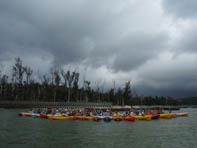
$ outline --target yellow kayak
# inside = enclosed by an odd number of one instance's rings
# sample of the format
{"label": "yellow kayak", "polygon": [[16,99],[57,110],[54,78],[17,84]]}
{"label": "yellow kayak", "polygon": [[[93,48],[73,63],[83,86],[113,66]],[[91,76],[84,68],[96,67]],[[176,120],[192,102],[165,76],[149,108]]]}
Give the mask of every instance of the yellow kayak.
{"label": "yellow kayak", "polygon": [[49,116],[48,119],[53,120],[67,120],[73,118],[69,116]]}
{"label": "yellow kayak", "polygon": [[150,121],[152,119],[152,115],[145,115],[146,120]]}
{"label": "yellow kayak", "polygon": [[173,116],[169,113],[165,114],[160,114],[160,118],[165,119],[171,119],[172,117]]}
{"label": "yellow kayak", "polygon": [[133,115],[132,117],[136,120],[145,120],[150,121],[151,119],[151,115],[143,115],[145,116],[139,115]]}
{"label": "yellow kayak", "polygon": [[91,120],[95,118],[92,116],[74,116],[73,119],[77,119],[86,120]]}
{"label": "yellow kayak", "polygon": [[132,117],[134,116],[124,116],[120,118],[124,119],[122,120],[127,120],[131,118]]}
{"label": "yellow kayak", "polygon": [[123,117],[119,116],[113,116],[112,119],[116,121],[120,121],[123,120]]}
{"label": "yellow kayak", "polygon": [[86,120],[90,120],[94,119],[94,117],[90,116],[84,116],[83,119]]}
{"label": "yellow kayak", "polygon": [[78,120],[77,116],[72,116],[72,119],[76,120],[77,118]]}
{"label": "yellow kayak", "polygon": [[83,116],[75,116],[75,119],[83,119]]}
{"label": "yellow kayak", "polygon": [[173,119],[174,118],[177,116],[176,113],[169,113]]}

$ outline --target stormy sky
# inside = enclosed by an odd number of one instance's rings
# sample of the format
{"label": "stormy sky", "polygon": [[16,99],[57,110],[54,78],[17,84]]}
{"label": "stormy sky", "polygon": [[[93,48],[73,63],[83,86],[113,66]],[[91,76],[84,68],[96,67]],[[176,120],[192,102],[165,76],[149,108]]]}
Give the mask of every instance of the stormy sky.
{"label": "stormy sky", "polygon": [[66,69],[76,70],[80,72],[82,77],[91,81],[93,86],[96,83],[102,84],[106,89],[115,81],[117,86],[124,87],[124,83],[129,80],[139,95],[159,95],[179,97],[192,96],[197,96],[197,0],[110,0],[60,0],[56,1],[52,0],[19,0],[15,1],[11,0],[0,0],[0,62],[1,68],[5,73],[9,73],[14,62],[14,57],[21,57],[24,64],[29,66],[34,70],[34,74],[39,73],[43,74],[47,72],[51,66],[58,65]]}

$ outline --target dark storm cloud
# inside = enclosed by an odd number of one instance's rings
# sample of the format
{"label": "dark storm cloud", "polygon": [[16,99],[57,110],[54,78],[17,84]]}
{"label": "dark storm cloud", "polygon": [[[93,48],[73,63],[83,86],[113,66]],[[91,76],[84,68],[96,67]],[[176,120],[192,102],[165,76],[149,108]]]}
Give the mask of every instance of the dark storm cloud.
{"label": "dark storm cloud", "polygon": [[[154,35],[150,38],[151,44],[146,41],[150,36],[144,36],[144,32],[136,32],[129,37],[132,43],[129,46],[129,39],[121,39],[120,35],[126,31],[127,32],[128,25],[135,26],[135,23],[128,24],[133,14],[125,5],[123,10],[118,4],[123,4],[119,1],[112,1],[106,2],[102,1],[100,2],[83,0],[79,1],[61,1],[57,2],[49,1],[26,1],[5,1],[0,3],[1,11],[1,28],[2,33],[0,39],[2,43],[0,48],[2,52],[5,50],[20,52],[33,50],[36,52],[43,50],[51,53],[54,57],[54,61],[59,64],[68,64],[72,62],[80,62],[84,60],[91,61],[91,65],[96,65],[100,66],[106,64],[107,60],[114,54],[120,56],[116,58],[115,65],[111,66],[119,70],[130,70],[136,67],[151,57],[152,53],[156,49],[151,49],[151,45],[154,41],[159,42],[164,42],[160,40],[160,36]],[[129,56],[125,60],[124,55],[129,52],[132,58],[132,62],[128,62]],[[139,62],[139,58],[135,58],[137,54],[135,54],[139,49],[142,54],[138,54],[138,57],[142,56]],[[130,14],[126,15],[124,14],[129,12]],[[118,39],[120,43],[116,43]],[[114,47],[115,43],[118,47]],[[125,68],[121,67],[125,64]],[[148,49],[144,49],[148,46]],[[97,61],[93,59],[98,59]]]}
{"label": "dark storm cloud", "polygon": [[148,60],[155,57],[156,56],[163,50],[164,50],[168,40],[168,38],[167,34],[163,33],[157,33],[153,34],[151,33],[137,32],[139,33],[134,33],[127,36],[116,46],[117,52],[117,56],[114,63],[113,68],[117,70],[122,70],[129,71],[138,67],[142,64],[143,64]]}
{"label": "dark storm cloud", "polygon": [[176,87],[178,86],[174,87],[162,88],[163,89],[159,88],[155,88],[148,86],[150,85],[144,84],[142,85],[138,85],[136,91],[139,95],[150,96],[170,96],[176,98],[191,97],[195,96],[196,92],[196,89],[192,88],[193,89],[185,89],[181,87]]}
{"label": "dark storm cloud", "polygon": [[[87,75],[91,80],[102,79],[106,80],[108,87],[113,80],[119,81],[122,85],[122,81],[133,80],[136,85],[143,89],[141,86],[146,86],[145,91],[149,90],[157,94],[162,94],[167,82],[171,82],[168,90],[187,90],[189,91],[193,86],[192,78],[196,78],[191,74],[197,70],[190,68],[187,73],[185,68],[177,72],[177,63],[185,64],[186,67],[193,62],[195,62],[196,55],[192,56],[184,56],[184,54],[195,52],[196,48],[196,44],[195,39],[197,35],[195,24],[191,25],[187,28],[176,28],[176,22],[167,18],[172,14],[176,17],[195,19],[196,15],[195,6],[196,1],[185,2],[187,1],[162,1],[162,5],[159,1],[145,0],[126,0],[122,1],[118,0],[101,0],[97,1],[89,0],[75,0],[71,1],[65,0],[60,0],[56,1],[50,0],[37,0],[31,1],[23,0],[15,1],[7,0],[5,1],[0,1],[0,62],[10,65],[14,58],[18,56],[22,58],[26,64],[34,68],[34,72],[37,68],[42,73],[46,72],[53,63],[62,66],[68,65],[82,69],[87,69]],[[179,52],[178,59],[173,60],[167,56],[161,57],[166,51],[172,54]],[[179,35],[177,39],[170,36],[171,34],[171,27],[174,25]],[[181,85],[188,82],[188,90]],[[179,77],[180,72],[185,74]],[[184,4],[188,9],[183,9]],[[162,71],[164,67],[167,71]],[[174,96],[178,92],[174,91]],[[165,10],[163,14],[162,7]],[[169,60],[174,62],[169,63]],[[168,63],[169,65],[163,64]]]}
{"label": "dark storm cloud", "polygon": [[[0,50],[13,50],[18,52],[22,51],[33,50],[38,53],[41,49],[51,53],[59,63],[64,62],[64,63],[82,59],[87,52],[79,50],[78,42],[82,36],[83,31],[88,29],[84,27],[81,31],[79,26],[81,26],[81,21],[77,22],[76,23],[77,19],[72,19],[73,16],[69,16],[68,12],[59,12],[57,6],[52,7],[51,1],[50,4],[42,2],[37,1],[33,2],[22,1],[18,2],[2,2],[1,8],[3,7],[1,15],[1,28],[2,33],[1,42],[5,44]],[[64,3],[66,11],[67,9],[66,4]],[[58,21],[62,20],[62,22]]]}
{"label": "dark storm cloud", "polygon": [[180,54],[176,56],[173,55],[176,55],[169,52],[168,52],[161,54],[158,58],[150,61],[145,65],[139,69],[138,70],[138,75],[141,79],[137,86],[140,88],[148,88],[146,89],[141,89],[141,92],[145,91],[145,95],[149,89],[153,90],[148,93],[152,93],[159,94],[168,95],[168,94],[176,97],[179,96],[186,96],[191,92],[190,96],[194,95],[195,90],[197,86],[197,77],[195,73],[197,73],[197,68],[194,63],[197,63],[197,54],[189,53]]}
{"label": "dark storm cloud", "polygon": [[196,18],[197,14],[197,1],[195,0],[162,0],[164,8],[167,14],[168,13],[169,13],[175,16],[175,17],[186,18]]}

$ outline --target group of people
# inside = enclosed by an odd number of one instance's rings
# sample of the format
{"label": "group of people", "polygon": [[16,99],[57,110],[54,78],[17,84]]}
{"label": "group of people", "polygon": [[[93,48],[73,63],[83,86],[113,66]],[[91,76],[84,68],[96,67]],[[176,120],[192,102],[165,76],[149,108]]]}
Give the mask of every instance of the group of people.
{"label": "group of people", "polygon": [[109,109],[105,110],[95,109],[75,110],[61,109],[49,108],[45,108],[41,109],[40,108],[36,109],[33,109],[31,112],[41,114],[39,113],[55,115],[60,116],[121,116],[125,117],[123,116],[141,115],[153,115],[160,114],[164,113],[162,109],[154,110],[143,110],[133,109],[125,111],[113,111]]}

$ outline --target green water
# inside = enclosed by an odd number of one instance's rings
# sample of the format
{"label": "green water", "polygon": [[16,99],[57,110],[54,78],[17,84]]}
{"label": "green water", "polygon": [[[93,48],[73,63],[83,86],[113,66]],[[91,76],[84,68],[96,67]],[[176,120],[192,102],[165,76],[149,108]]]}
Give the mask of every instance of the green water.
{"label": "green water", "polygon": [[92,121],[68,120],[62,121],[55,121],[43,119],[27,117],[18,117],[17,113],[25,110],[7,109],[0,109],[0,148],[94,148],[92,147],[99,148],[192,148],[197,147],[197,109],[183,109],[179,112],[189,112],[190,116],[188,117],[181,117],[173,119],[167,120],[163,119],[152,121],[144,121],[128,122],[124,121],[118,122],[112,121],[108,123],[102,121],[98,122]]}

